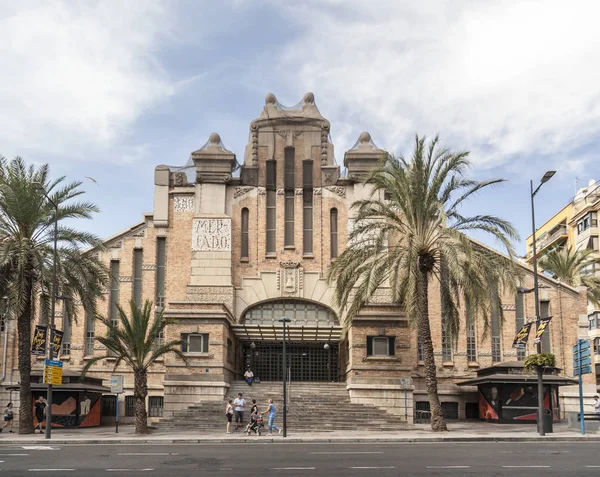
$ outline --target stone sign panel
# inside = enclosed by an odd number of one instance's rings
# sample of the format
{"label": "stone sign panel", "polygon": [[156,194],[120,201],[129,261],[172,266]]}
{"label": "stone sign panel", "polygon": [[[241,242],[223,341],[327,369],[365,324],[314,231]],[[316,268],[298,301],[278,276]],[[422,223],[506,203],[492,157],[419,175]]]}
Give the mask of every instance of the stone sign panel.
{"label": "stone sign panel", "polygon": [[192,251],[220,251],[227,252],[231,251],[231,219],[227,218],[220,219],[211,218],[207,219],[194,219],[192,229]]}

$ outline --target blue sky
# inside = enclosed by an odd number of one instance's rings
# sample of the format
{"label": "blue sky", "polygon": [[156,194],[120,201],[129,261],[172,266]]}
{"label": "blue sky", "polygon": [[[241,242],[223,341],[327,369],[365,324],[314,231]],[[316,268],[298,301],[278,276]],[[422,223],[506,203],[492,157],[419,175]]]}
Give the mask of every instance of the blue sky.
{"label": "blue sky", "polygon": [[[135,1],[28,1],[0,3],[0,154],[9,157],[20,155],[30,162],[51,164],[53,174],[83,181],[89,198],[100,206],[101,212],[94,221],[79,225],[102,236],[109,236],[141,220],[142,213],[152,211],[153,171],[156,164],[183,165],[192,151],[203,145],[212,131],[218,132],[226,145],[242,160],[250,122],[260,114],[266,92],[272,91],[285,106],[297,103],[308,90],[314,92],[319,110],[332,122],[332,135],[338,163],[363,130],[368,130],[377,145],[395,153],[409,153],[414,134],[439,135],[447,146],[472,151],[474,179],[505,177],[508,182],[479,196],[467,206],[466,213],[492,213],[512,221],[523,238],[530,232],[528,180],[539,179],[548,168],[559,172],[540,192],[536,204],[540,224],[572,199],[577,177],[581,187],[591,178],[599,178],[598,144],[600,140],[600,36],[595,23],[600,13],[600,4],[592,0],[556,1],[471,1],[337,0]],[[95,177],[97,185],[84,177]]]}

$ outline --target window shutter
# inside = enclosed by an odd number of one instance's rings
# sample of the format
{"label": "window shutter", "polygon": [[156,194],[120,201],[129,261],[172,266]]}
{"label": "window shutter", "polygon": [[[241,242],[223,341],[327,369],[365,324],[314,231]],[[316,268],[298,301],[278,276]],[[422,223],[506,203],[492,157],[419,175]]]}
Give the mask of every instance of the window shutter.
{"label": "window shutter", "polygon": [[203,337],[203,347],[202,351],[205,353],[208,353],[208,341],[209,335],[207,334],[206,333]]}
{"label": "window shutter", "polygon": [[373,354],[373,337],[367,337],[367,356],[372,356]]}
{"label": "window shutter", "polygon": [[181,335],[182,345],[181,343],[182,352],[188,352],[187,339],[187,335],[183,334]]}
{"label": "window shutter", "polygon": [[395,354],[395,337],[393,336],[389,336],[388,339],[389,352],[387,353],[391,356],[394,356]]}

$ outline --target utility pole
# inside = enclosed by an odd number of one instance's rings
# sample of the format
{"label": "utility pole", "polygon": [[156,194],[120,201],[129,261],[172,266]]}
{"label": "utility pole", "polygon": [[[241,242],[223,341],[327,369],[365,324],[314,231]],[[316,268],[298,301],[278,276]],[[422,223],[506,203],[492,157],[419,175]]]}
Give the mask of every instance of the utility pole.
{"label": "utility pole", "polygon": [[283,380],[282,378],[283,386],[283,425],[282,423],[283,437],[286,438],[287,436],[287,376],[286,351],[286,323],[289,323],[291,320],[285,317],[284,317],[279,320],[283,325],[283,346],[282,350]]}

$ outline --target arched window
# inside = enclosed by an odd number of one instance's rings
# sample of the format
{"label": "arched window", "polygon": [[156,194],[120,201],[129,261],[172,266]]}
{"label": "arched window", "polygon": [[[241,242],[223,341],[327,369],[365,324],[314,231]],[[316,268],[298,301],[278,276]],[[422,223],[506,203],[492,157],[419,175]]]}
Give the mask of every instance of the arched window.
{"label": "arched window", "polygon": [[260,303],[246,311],[241,321],[248,325],[280,326],[279,319],[285,317],[291,319],[290,326],[334,326],[338,324],[336,316],[334,312],[328,308],[317,303],[300,300],[286,299],[288,300],[277,300]]}
{"label": "arched window", "polygon": [[249,212],[248,208],[243,208],[241,212],[241,259],[248,259],[249,255]]}
{"label": "arched window", "polygon": [[330,212],[330,254],[332,260],[338,257],[338,211],[336,208],[332,208]]}

